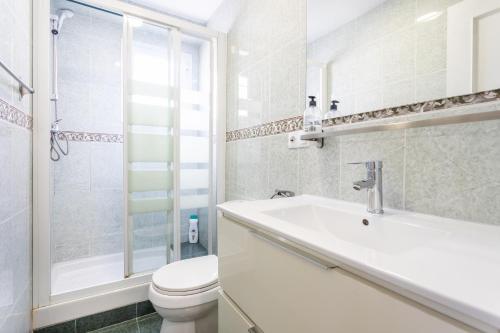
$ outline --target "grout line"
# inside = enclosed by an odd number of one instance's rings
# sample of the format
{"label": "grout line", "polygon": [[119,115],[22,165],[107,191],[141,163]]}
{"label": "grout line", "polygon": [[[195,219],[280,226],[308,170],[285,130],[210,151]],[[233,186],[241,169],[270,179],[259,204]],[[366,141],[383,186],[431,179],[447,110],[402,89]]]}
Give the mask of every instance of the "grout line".
{"label": "grout line", "polygon": [[406,182],[407,162],[407,129],[404,130],[404,131],[403,158],[403,186],[402,209],[406,211]]}
{"label": "grout line", "polygon": [[338,190],[338,199],[341,199],[341,194],[342,176],[342,164],[343,162],[342,157],[343,145],[342,141],[343,141],[340,137],[339,139],[339,171]]}

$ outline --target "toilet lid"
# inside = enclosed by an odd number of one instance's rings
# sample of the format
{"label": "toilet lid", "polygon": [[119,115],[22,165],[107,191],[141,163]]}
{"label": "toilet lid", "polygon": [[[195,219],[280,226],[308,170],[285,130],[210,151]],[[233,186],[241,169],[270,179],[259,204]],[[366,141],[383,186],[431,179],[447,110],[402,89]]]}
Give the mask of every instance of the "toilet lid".
{"label": "toilet lid", "polygon": [[208,256],[200,257],[179,261],[166,265],[155,272],[152,276],[152,281],[156,288],[166,291],[183,292],[195,290],[204,288],[208,286],[216,284],[218,280],[218,258],[214,255],[210,255]]}

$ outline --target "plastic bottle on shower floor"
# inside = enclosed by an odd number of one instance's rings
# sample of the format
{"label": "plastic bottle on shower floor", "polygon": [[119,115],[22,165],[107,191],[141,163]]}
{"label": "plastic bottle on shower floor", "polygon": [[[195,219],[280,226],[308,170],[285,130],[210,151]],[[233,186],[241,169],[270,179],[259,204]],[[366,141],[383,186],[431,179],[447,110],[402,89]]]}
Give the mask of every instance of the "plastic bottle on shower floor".
{"label": "plastic bottle on shower floor", "polygon": [[189,243],[198,243],[198,237],[199,239],[198,232],[198,216],[193,214],[193,215],[190,216],[189,223]]}

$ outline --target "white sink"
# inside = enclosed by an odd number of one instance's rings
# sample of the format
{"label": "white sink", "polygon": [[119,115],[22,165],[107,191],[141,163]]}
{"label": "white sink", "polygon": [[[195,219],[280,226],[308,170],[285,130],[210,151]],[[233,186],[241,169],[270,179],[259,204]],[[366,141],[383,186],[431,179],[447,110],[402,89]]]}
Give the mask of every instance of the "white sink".
{"label": "white sink", "polygon": [[334,237],[339,239],[369,248],[384,252],[391,253],[406,251],[419,246],[425,246],[435,240],[445,237],[447,233],[441,230],[429,228],[419,225],[404,222],[398,223],[384,222],[380,217],[372,215],[355,213],[317,205],[304,205],[271,210],[263,211],[261,213],[287,222],[296,226],[324,234],[329,234]]}
{"label": "white sink", "polygon": [[378,284],[381,280],[397,292],[408,291],[407,297],[419,296],[417,300],[426,299],[430,301],[429,306],[447,307],[452,313],[467,314],[474,321],[486,324],[484,332],[500,332],[500,290],[498,286],[500,279],[500,226],[466,222],[404,211],[386,209],[384,214],[379,216],[366,213],[366,205],[306,195],[287,199],[227,202],[217,207],[225,216],[276,237],[283,238],[330,258],[341,267],[353,268]]}

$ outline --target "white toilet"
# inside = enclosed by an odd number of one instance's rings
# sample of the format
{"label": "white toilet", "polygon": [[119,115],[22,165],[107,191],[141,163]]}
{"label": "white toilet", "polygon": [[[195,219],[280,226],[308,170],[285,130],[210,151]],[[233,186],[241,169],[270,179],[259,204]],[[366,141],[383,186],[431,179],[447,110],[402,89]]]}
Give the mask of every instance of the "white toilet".
{"label": "white toilet", "polygon": [[218,258],[214,255],[209,255],[175,262],[162,267],[153,274],[149,290],[149,298],[155,309],[163,319],[160,333],[217,333],[217,300],[219,288],[218,281]]}

